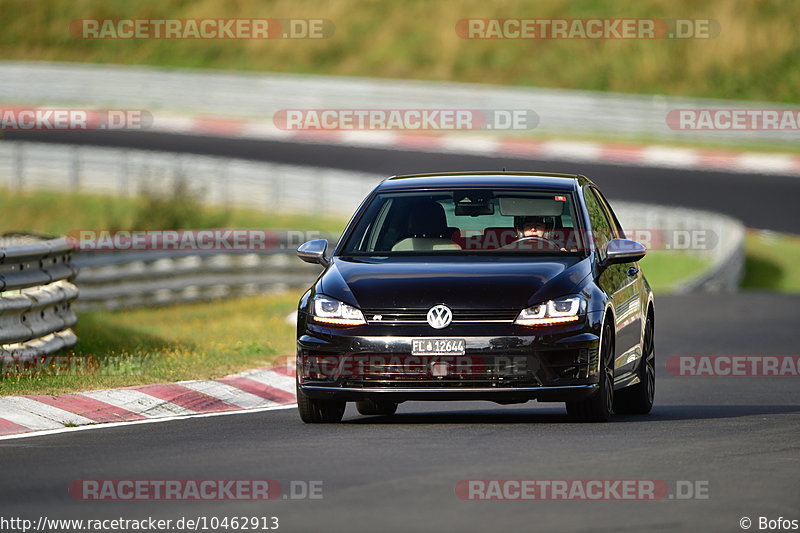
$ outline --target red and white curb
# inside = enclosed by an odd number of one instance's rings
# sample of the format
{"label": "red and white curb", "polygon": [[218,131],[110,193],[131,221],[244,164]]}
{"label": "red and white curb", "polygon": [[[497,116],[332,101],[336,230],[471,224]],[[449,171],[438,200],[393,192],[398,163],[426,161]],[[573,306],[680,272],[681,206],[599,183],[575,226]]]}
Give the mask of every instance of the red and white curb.
{"label": "red and white curb", "polygon": [[79,429],[151,421],[170,420],[184,417],[258,411],[290,407],[296,403],[295,388],[295,369],[291,366],[278,366],[253,370],[215,380],[203,381],[198,380],[56,395],[0,396],[0,440]]}
{"label": "red and white curb", "polygon": [[199,116],[185,117],[156,114],[152,129],[165,132],[215,136],[379,148],[440,153],[445,152],[498,157],[607,163],[634,166],[723,171],[759,174],[800,175],[800,156],[793,154],[698,149],[658,145],[640,145],[617,143],[533,139],[509,136],[492,136],[464,133],[436,133],[397,131],[344,131],[340,130],[322,131],[306,131],[284,130],[275,127],[269,119],[255,120]]}

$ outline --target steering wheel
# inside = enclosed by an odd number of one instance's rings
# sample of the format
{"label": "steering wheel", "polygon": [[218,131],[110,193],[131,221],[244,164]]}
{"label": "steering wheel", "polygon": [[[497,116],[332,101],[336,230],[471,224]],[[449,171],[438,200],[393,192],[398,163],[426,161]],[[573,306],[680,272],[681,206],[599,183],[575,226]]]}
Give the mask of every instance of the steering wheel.
{"label": "steering wheel", "polygon": [[[501,249],[509,249],[513,248],[522,249],[551,249],[560,250],[561,246],[553,240],[544,237],[534,236],[528,236],[519,238],[512,242],[501,247]],[[532,241],[538,241],[547,245],[543,246],[540,244],[536,244]],[[521,244],[527,241],[527,245]]]}

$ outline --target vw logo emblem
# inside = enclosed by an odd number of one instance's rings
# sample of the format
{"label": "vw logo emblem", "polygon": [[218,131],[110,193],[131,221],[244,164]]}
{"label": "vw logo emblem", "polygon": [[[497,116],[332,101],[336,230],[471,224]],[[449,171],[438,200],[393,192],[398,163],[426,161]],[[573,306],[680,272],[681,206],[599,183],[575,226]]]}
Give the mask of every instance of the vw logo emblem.
{"label": "vw logo emblem", "polygon": [[436,305],[429,310],[427,314],[427,322],[432,328],[439,329],[447,327],[452,322],[452,311],[446,305]]}

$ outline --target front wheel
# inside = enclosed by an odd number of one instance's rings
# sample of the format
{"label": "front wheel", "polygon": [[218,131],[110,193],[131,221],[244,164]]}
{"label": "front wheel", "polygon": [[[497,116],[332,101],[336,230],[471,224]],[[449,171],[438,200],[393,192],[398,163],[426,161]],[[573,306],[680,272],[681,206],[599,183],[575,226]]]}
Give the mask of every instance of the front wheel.
{"label": "front wheel", "polygon": [[297,384],[296,391],[299,415],[302,421],[306,423],[336,423],[342,421],[346,406],[346,402],[342,401],[310,399]]}
{"label": "front wheel", "polygon": [[583,400],[566,403],[568,414],[577,420],[583,422],[606,422],[611,418],[614,401],[614,372],[613,368],[614,354],[612,332],[611,325],[607,322],[603,325],[600,355],[599,384],[598,390],[591,396]]}
{"label": "front wheel", "polygon": [[653,320],[649,315],[646,321],[643,342],[642,358],[638,370],[639,383],[618,391],[614,403],[614,412],[622,414],[646,414],[650,412],[654,403],[655,381],[655,361]]}

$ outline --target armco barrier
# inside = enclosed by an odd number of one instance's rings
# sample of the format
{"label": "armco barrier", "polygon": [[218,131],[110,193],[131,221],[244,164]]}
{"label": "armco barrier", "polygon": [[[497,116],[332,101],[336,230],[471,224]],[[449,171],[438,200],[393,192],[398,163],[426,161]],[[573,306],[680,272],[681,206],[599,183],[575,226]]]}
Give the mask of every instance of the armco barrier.
{"label": "armco barrier", "polygon": [[78,297],[78,288],[70,282],[77,272],[71,262],[72,250],[66,238],[49,239],[28,235],[10,235],[0,236],[0,360],[11,358],[16,360],[52,352],[75,344],[76,337],[70,328],[76,323],[76,317],[71,304]]}
{"label": "armco barrier", "polygon": [[[628,231],[640,229],[647,229],[674,232],[681,232],[686,235],[699,234],[707,248],[687,245],[685,252],[707,260],[710,264],[708,268],[696,275],[675,284],[672,292],[678,293],[699,292],[733,292],[737,290],[744,274],[744,245],[745,229],[742,223],[735,219],[718,213],[684,208],[624,202],[612,202],[615,211],[623,227]],[[673,247],[672,251],[681,252]],[[636,238],[635,234],[628,237]]]}
{"label": "armco barrier", "polygon": [[153,191],[169,190],[175,180],[185,179],[192,191],[198,193],[206,204],[229,207],[242,207],[272,212],[341,216],[352,213],[360,201],[383,177],[373,174],[333,169],[164,152],[14,141],[0,143],[0,188],[15,190],[51,189],[66,192],[87,192],[120,196],[133,196],[144,190]]}
{"label": "armco barrier", "polygon": [[[255,253],[238,253],[166,251],[77,252],[74,263],[81,268],[76,282],[80,289],[79,309],[114,309],[145,306],[155,306],[249,295],[290,288],[307,287],[321,271],[318,266],[300,262],[295,255],[294,249],[299,243],[286,242],[285,236],[274,250]],[[334,244],[335,236],[323,235],[319,238],[327,238]]]}

